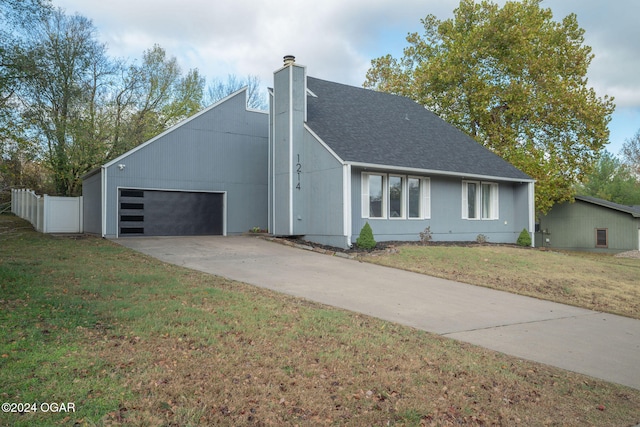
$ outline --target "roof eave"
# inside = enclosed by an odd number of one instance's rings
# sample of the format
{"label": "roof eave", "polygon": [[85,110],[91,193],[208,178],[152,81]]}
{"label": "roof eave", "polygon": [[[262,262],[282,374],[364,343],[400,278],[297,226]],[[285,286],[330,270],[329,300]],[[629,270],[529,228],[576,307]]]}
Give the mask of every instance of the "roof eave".
{"label": "roof eave", "polygon": [[640,218],[640,212],[636,211],[631,207],[627,207],[623,205],[615,206],[611,204],[614,202],[609,202],[605,200],[600,201],[601,199],[585,197],[586,196],[575,196],[573,199],[588,203],[607,208],[614,210],[632,215],[632,217],[636,218]]}
{"label": "roof eave", "polygon": [[346,161],[345,163],[356,167],[367,168],[389,171],[401,171],[410,173],[436,175],[458,177],[465,179],[476,179],[498,181],[502,181],[524,183],[535,183],[537,180],[530,178],[523,178],[509,177],[459,172],[417,168],[389,165],[373,164],[360,162]]}

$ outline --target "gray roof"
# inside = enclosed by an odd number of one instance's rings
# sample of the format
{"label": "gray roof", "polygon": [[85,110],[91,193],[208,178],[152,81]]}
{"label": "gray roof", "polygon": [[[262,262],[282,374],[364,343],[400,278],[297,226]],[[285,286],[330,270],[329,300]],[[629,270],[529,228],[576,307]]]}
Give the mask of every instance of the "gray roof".
{"label": "gray roof", "polygon": [[575,196],[575,200],[577,200],[601,206],[605,207],[626,213],[630,214],[634,217],[640,217],[640,206],[631,206],[623,205],[612,202],[606,200],[593,197],[589,196]]}
{"label": "gray roof", "polygon": [[478,143],[472,138],[415,102],[408,98],[308,77],[306,86],[315,96],[307,96],[307,125],[345,162],[416,169],[481,176],[528,180],[532,178]]}

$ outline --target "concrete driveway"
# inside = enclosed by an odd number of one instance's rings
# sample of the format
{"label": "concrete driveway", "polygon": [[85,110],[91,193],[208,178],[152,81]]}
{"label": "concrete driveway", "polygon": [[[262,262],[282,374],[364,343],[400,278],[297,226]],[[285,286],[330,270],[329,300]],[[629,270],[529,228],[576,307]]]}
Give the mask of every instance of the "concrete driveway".
{"label": "concrete driveway", "polygon": [[117,243],[166,262],[209,273],[410,326],[505,353],[640,389],[640,321],[624,317],[578,308],[418,274],[303,250],[249,236],[213,237],[168,237],[120,238]]}

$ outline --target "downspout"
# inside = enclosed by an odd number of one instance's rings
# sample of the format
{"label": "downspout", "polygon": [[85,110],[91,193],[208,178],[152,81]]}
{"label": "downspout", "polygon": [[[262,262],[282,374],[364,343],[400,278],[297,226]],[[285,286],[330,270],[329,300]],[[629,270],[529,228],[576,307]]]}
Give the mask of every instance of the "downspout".
{"label": "downspout", "polygon": [[101,221],[102,235],[103,239],[106,235],[107,221],[107,169],[103,165],[101,168],[101,185],[102,189],[101,206]]}
{"label": "downspout", "polygon": [[[535,182],[531,181],[528,185],[529,201],[530,210],[529,217],[529,228],[531,236],[531,247],[535,247],[535,190],[534,186]],[[542,244],[544,245],[544,241]],[[544,240],[544,234],[543,237]]]}
{"label": "downspout", "polygon": [[344,209],[343,222],[344,220],[343,228],[346,238],[346,243],[348,248],[352,247],[351,237],[352,235],[352,206],[351,183],[351,165],[346,163],[343,167],[343,201]]}

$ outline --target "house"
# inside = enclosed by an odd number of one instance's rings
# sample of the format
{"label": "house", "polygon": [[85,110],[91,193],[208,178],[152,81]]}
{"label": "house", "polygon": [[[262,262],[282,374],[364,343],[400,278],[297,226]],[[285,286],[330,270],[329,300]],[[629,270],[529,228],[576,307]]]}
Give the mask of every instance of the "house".
{"label": "house", "polygon": [[255,227],[266,228],[274,235],[301,236],[310,241],[342,248],[352,246],[365,222],[370,223],[377,241],[418,241],[420,232],[429,226],[434,241],[473,241],[482,233],[491,242],[514,243],[522,229],[534,230],[534,180],[421,106],[407,98],[307,77],[306,68],[296,63],[293,57],[285,57],[285,65],[275,72],[268,113],[247,110],[242,90],[107,164],[84,179],[86,229],[110,238],[130,235],[237,234]]}
{"label": "house", "polygon": [[592,197],[582,196],[576,196],[574,203],[567,202],[555,205],[548,213],[540,218],[539,227],[540,232],[536,234],[536,245],[558,249],[600,252],[608,252],[612,253],[633,250],[640,250],[640,206],[627,206]]}

